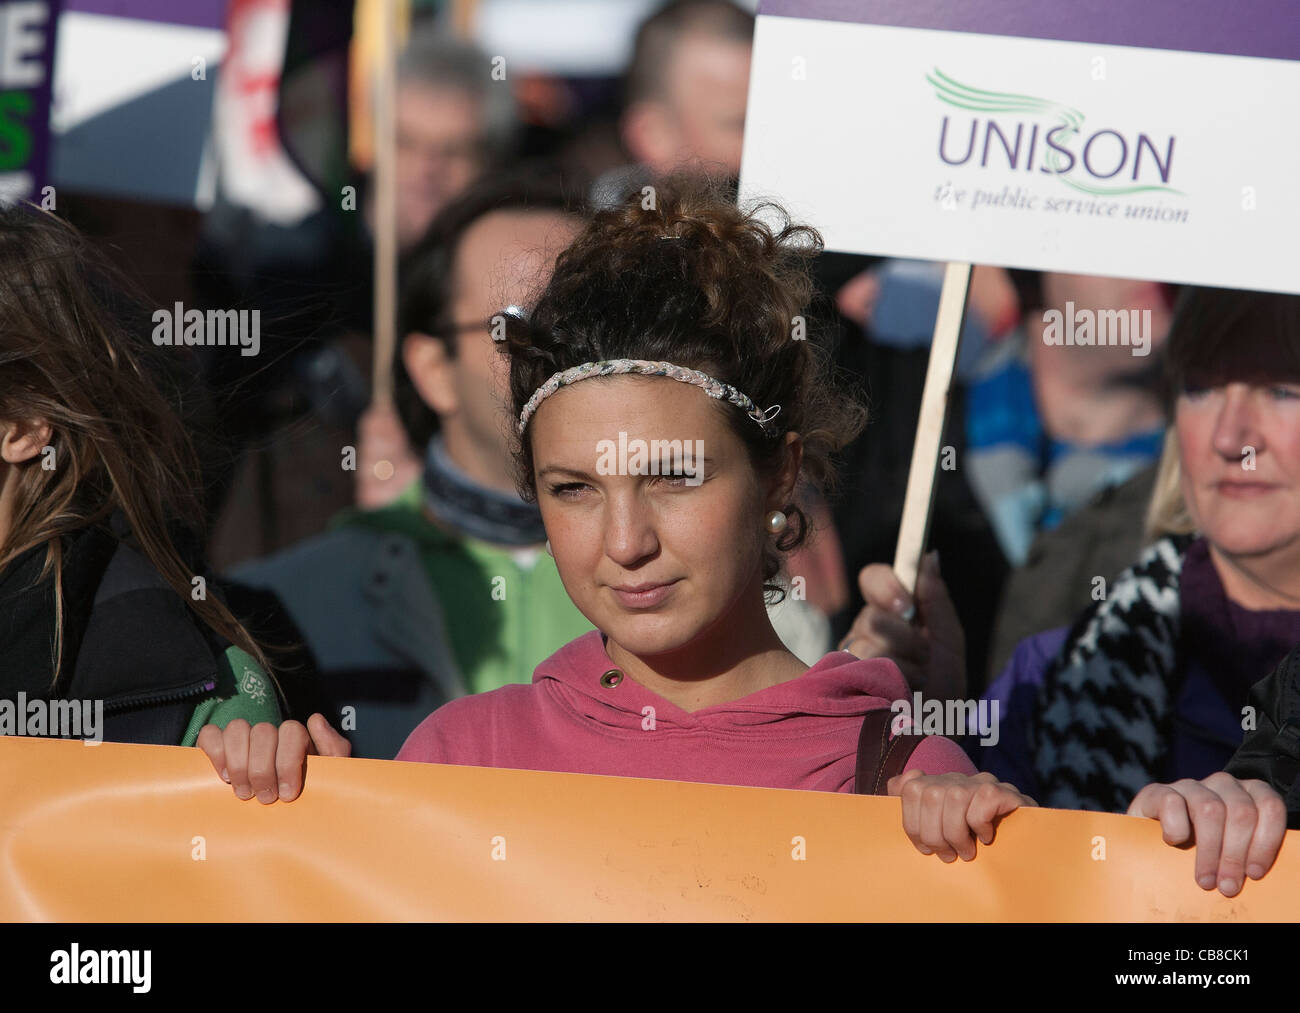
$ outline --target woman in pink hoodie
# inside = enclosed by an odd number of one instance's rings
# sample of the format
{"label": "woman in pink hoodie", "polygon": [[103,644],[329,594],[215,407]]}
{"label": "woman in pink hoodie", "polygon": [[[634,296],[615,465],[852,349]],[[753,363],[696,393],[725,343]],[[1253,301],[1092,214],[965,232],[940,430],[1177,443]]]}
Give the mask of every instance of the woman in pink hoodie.
{"label": "woman in pink hoodie", "polygon": [[[809,534],[796,492],[800,479],[826,490],[833,486],[832,454],[862,430],[865,411],[828,373],[821,348],[807,340],[803,313],[813,294],[807,264],[822,244],[815,230],[785,222],[775,231],[762,220],[775,204],[741,212],[725,191],[676,178],[596,216],[560,258],[530,317],[504,316],[519,488],[538,502],[565,591],[595,628],[539,664],[530,683],[448,702],[413,731],[397,759],[826,791],[854,791],[857,745],[865,714],[907,701],[908,688],[893,661],[832,651],[809,669],[784,647],[768,619],[767,596],[783,595],[783,558]],[[999,819],[1032,799],[974,767],[954,742],[927,736],[885,790],[902,798],[903,827],[918,849],[949,861],[974,858],[977,840],[990,844]],[[1270,865],[1286,825],[1280,797],[1262,798],[1250,829],[1231,822],[1212,793],[1229,791],[1220,773],[1205,781],[1147,786],[1130,812],[1158,819],[1170,844],[1197,839],[1198,863],[1230,880],[1249,855]],[[348,756],[348,743],[315,714],[306,728],[296,722],[204,728],[198,742],[241,798],[292,800],[300,790],[308,750]],[[901,714],[891,722],[896,736],[907,726]]]}
{"label": "woman in pink hoodie", "polygon": [[[864,427],[866,408],[830,375],[822,348],[808,339],[804,314],[814,291],[808,267],[822,244],[814,229],[785,222],[775,230],[718,186],[678,177],[597,216],[559,259],[530,316],[504,315],[519,489],[539,503],[560,577],[574,603],[596,628],[537,665],[532,682],[455,700],[436,711],[413,732],[396,759],[826,791],[854,792],[857,746],[865,714],[911,697],[896,664],[835,651],[809,668],[784,647],[768,617],[767,601],[785,594],[782,557],[805,542],[810,529],[795,492],[802,479],[826,491],[833,486],[832,455]],[[948,861],[974,858],[976,837],[989,844],[998,819],[1031,800],[976,769],[952,740],[922,738],[887,792],[902,796],[904,827],[918,848]],[[290,723],[277,734],[271,728],[206,733],[199,743],[235,787],[289,799],[298,793],[309,732]],[[322,751],[346,755],[346,743],[315,717],[310,732]]]}
{"label": "woman in pink hoodie", "polygon": [[[812,295],[807,262],[822,246],[815,230],[785,222],[776,232],[760,220],[774,205],[742,213],[724,191],[675,178],[598,215],[560,258],[530,317],[504,316],[519,489],[538,501],[560,576],[573,602],[596,627],[538,665],[531,685],[515,685],[445,704],[412,733],[397,759],[828,791],[854,791],[858,738],[865,714],[908,700],[908,688],[894,662],[833,651],[809,669],[785,648],[767,619],[766,596],[782,594],[782,557],[805,541],[809,527],[795,491],[801,478],[825,490],[833,486],[832,453],[860,432],[865,412],[853,396],[837,388],[818,346],[808,341],[803,313]],[[1032,799],[974,768],[955,743],[928,736],[885,790],[902,798],[903,827],[918,849],[947,861],[974,858],[977,840],[990,844],[999,819]],[[1280,797],[1262,798],[1251,828],[1230,824],[1213,791],[1228,791],[1219,773],[1206,781],[1147,786],[1130,811],[1159,820],[1170,844],[1197,838],[1198,863],[1231,878],[1249,855],[1271,864],[1286,824]],[[292,800],[300,791],[308,751],[348,756],[349,744],[316,714],[308,724],[207,726],[198,743],[241,798]],[[891,722],[896,736],[907,726],[901,715]]]}

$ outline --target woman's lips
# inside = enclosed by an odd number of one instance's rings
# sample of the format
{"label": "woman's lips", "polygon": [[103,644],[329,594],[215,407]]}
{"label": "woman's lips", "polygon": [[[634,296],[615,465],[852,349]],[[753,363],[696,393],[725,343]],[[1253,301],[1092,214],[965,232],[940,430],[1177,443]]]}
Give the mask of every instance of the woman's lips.
{"label": "woman's lips", "polygon": [[1221,495],[1231,498],[1251,498],[1266,494],[1275,490],[1277,486],[1267,483],[1257,482],[1223,481],[1215,485],[1216,491]]}
{"label": "woman's lips", "polygon": [[[666,599],[672,592],[673,588],[678,581],[673,581],[660,584],[648,585],[626,585],[622,587],[610,586],[618,601],[625,607],[633,609],[646,609],[656,606]],[[625,588],[642,588],[638,590],[629,590]]]}

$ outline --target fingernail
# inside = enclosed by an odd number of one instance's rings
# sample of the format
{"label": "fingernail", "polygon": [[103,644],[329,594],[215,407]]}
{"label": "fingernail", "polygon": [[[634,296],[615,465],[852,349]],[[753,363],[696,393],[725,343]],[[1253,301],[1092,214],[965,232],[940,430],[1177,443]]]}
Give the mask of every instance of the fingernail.
{"label": "fingernail", "polygon": [[227,769],[223,768],[220,773],[220,776],[223,781],[229,784],[230,782],[228,773]]}
{"label": "fingernail", "polygon": [[238,798],[242,800],[247,800],[252,798],[253,794],[250,787],[243,785],[235,787],[235,793]]}
{"label": "fingernail", "polygon": [[1261,879],[1265,874],[1267,870],[1260,864],[1251,864],[1248,868],[1248,875],[1253,879]]}
{"label": "fingernail", "polygon": [[282,800],[288,799],[291,793],[291,789],[288,783],[282,782],[278,785],[279,795]]}
{"label": "fingernail", "polygon": [[1219,882],[1220,892],[1227,896],[1233,896],[1240,890],[1241,886],[1236,880],[1229,878],[1225,878]]}
{"label": "fingernail", "polygon": [[1198,883],[1203,889],[1210,890],[1214,889],[1215,885],[1215,876],[1211,873],[1202,876],[1198,879]]}
{"label": "fingernail", "polygon": [[264,789],[258,793],[258,800],[264,804],[268,804],[274,802],[277,798],[276,793],[269,789]]}

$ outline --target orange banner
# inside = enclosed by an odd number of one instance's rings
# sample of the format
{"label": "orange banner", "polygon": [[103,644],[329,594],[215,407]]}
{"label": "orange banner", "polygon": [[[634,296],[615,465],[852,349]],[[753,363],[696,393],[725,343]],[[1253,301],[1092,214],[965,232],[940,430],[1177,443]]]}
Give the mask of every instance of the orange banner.
{"label": "orange banner", "polygon": [[1193,853],[1164,845],[1156,822],[1113,815],[1033,809],[1014,812],[973,862],[948,864],[916,852],[902,831],[898,799],[597,776],[312,757],[303,796],[291,804],[240,802],[195,749],[0,738],[0,919],[71,921],[680,920],[736,921],[988,921],[1296,920],[1300,912],[1300,844],[1290,832],[1274,870],[1230,900],[1193,883]]}

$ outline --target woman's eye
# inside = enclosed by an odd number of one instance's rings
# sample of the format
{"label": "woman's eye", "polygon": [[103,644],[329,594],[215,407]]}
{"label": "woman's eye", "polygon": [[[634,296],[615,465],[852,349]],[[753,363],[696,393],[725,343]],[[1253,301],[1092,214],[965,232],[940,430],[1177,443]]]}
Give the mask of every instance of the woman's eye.
{"label": "woman's eye", "polygon": [[675,472],[662,474],[656,477],[662,481],[674,487],[681,486],[686,483],[687,476],[681,472]]}
{"label": "woman's eye", "polygon": [[1190,383],[1184,383],[1182,390],[1183,396],[1193,399],[1197,399],[1205,395],[1212,389],[1208,386]]}
{"label": "woman's eye", "polygon": [[1270,388],[1270,395],[1276,399],[1283,400],[1291,400],[1300,399],[1300,387],[1294,386],[1276,385]]}
{"label": "woman's eye", "polygon": [[590,488],[586,483],[576,482],[571,482],[552,485],[550,488],[551,495],[569,498],[583,490]]}

